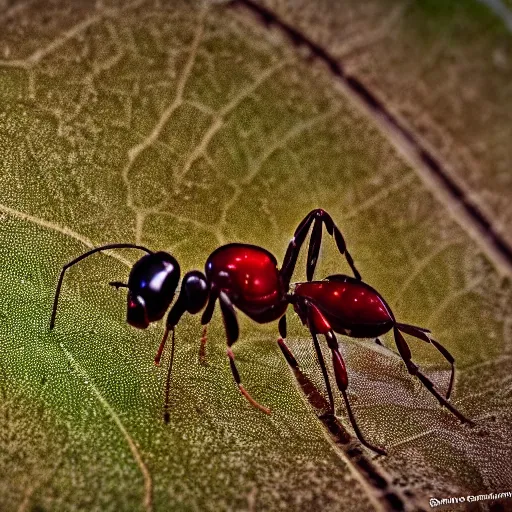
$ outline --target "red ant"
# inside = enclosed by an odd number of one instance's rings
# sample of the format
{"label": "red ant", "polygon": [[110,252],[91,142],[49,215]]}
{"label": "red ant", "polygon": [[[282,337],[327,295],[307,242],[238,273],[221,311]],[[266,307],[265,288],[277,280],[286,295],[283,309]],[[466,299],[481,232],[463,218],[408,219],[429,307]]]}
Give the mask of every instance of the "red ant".
{"label": "red ant", "polygon": [[[317,335],[323,334],[331,351],[336,384],[343,397],[352,426],[361,443],[380,454],[386,453],[383,449],[372,445],[365,440],[357,425],[346,393],[348,378],[344,361],[340,353],[335,332],[357,338],[377,337],[393,329],[396,344],[410,374],[415,375],[434,396],[462,422],[472,423],[448,401],[454,378],[454,359],[444,347],[427,335],[429,330],[396,322],[391,310],[379,293],[362,281],[340,231],[328,213],[320,208],[310,212],[298,226],[288,246],[281,270],[276,259],[269,251],[254,245],[234,243],[219,247],[206,259],[205,274],[196,270],[186,273],[182,280],[178,298],[167,315],[165,332],[155,358],[155,364],[159,363],[169,332],[172,333],[171,357],[167,381],[165,421],[169,421],[168,406],[169,384],[174,352],[174,330],[185,312],[196,314],[203,310],[201,322],[205,329],[212,317],[216,302],[219,301],[224,323],[228,347],[227,352],[233,377],[240,391],[253,406],[268,414],[270,410],[255,401],[242,385],[231,347],[239,338],[239,328],[235,308],[239,309],[257,323],[267,323],[279,319],[279,345],[290,365],[298,368],[298,363],[286,343],[286,311],[290,303],[310,331],[326,385],[330,404],[330,414],[334,414],[334,401],[326,368]],[[51,316],[50,329],[54,326],[60,292],[65,271],[86,257],[103,250],[121,248],[135,248],[147,253],[134,264],[127,283],[110,282],[116,289],[127,288],[127,322],[137,328],[146,328],[152,322],[160,320],[171,305],[180,279],[180,266],[174,257],[164,252],[153,252],[142,246],[131,244],[109,244],[86,252],[63,267],[59,278]],[[446,399],[435,389],[434,385],[411,360],[411,352],[401,332],[433,344],[451,364],[452,371]],[[331,276],[323,281],[312,281],[322,241],[322,224],[334,239],[340,253],[344,255],[355,277],[341,275]],[[312,225],[312,232],[309,244],[306,273],[308,282],[297,283],[291,292],[290,283],[300,250]],[[202,351],[205,343],[205,330],[202,339]]]}

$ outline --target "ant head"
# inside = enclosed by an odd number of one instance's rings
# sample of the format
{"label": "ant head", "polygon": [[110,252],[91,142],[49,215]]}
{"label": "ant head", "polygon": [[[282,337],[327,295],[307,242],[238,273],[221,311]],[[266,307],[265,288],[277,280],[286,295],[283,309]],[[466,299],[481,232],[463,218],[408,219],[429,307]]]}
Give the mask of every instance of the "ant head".
{"label": "ant head", "polygon": [[135,263],[130,273],[128,281],[127,314],[127,322],[134,327],[144,329],[152,322],[160,320],[172,302],[180,277],[180,267],[176,259],[166,252],[157,252],[144,256]]}

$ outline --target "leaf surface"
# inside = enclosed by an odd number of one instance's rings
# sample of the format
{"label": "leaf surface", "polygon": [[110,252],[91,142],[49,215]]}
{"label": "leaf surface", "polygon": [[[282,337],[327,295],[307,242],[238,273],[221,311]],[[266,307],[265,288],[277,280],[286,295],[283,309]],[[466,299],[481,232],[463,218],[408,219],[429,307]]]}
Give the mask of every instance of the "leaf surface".
{"label": "leaf surface", "polygon": [[[169,7],[142,3],[115,5],[29,3],[10,6],[1,20],[0,105],[0,347],[1,403],[0,497],[5,510],[390,510],[397,496],[407,511],[426,506],[428,497],[501,490],[512,484],[509,465],[511,337],[511,281],[421,179],[415,168],[318,60],[309,60],[278,31],[264,26],[246,10],[219,4],[173,3]],[[362,456],[380,478],[371,479],[349,450],[334,442],[297,385],[276,344],[277,326],[258,326],[239,314],[242,337],[234,348],[245,387],[273,412],[269,417],[251,409],[235,389],[227,360],[222,324],[216,312],[208,335],[208,367],[198,364],[200,318],[186,316],[178,327],[170,425],[162,423],[162,407],[168,354],[159,369],[151,363],[162,333],[161,324],[139,332],[125,324],[125,294],[108,286],[109,281],[124,280],[139,254],[126,250],[93,256],[70,270],[66,276],[55,330],[47,329],[60,267],[92,246],[126,241],[172,252],[184,269],[203,268],[208,254],[222,243],[241,241],[265,246],[281,261],[296,226],[309,210],[320,206],[332,213],[365,280],[383,293],[400,321],[428,326],[456,358],[458,371],[452,402],[478,424],[473,430],[461,425],[410,376],[396,354],[369,341],[340,340],[349,371],[350,396],[360,427],[369,440],[388,449],[389,456],[375,460],[370,451]],[[310,379],[323,390],[310,339],[298,320],[290,314],[289,343]],[[410,340],[414,358],[442,390],[450,369],[430,345]],[[325,236],[316,277],[349,271],[329,238]],[[306,262],[301,258],[295,278],[304,279]],[[341,402],[337,402],[342,425],[349,425]]]}

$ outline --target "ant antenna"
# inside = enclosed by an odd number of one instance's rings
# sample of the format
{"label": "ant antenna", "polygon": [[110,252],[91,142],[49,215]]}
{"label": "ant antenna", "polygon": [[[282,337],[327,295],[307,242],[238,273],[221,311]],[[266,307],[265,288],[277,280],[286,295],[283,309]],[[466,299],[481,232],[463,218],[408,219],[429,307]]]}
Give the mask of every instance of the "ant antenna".
{"label": "ant antenna", "polygon": [[50,324],[50,331],[54,327],[60,293],[65,272],[72,266],[84,259],[98,252],[111,249],[131,248],[144,251],[149,254],[153,254],[153,252],[145,247],[128,243],[119,243],[117,244],[110,244],[95,248],[81,255],[63,266],[59,278],[54,300]]}

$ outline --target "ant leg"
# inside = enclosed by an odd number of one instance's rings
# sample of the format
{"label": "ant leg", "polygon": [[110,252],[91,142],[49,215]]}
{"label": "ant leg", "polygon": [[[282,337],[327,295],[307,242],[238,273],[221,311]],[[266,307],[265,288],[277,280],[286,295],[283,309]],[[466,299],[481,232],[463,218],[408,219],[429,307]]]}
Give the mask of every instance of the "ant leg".
{"label": "ant leg", "polygon": [[[433,345],[445,358],[451,365],[451,373],[448,387],[445,398],[449,399],[453,387],[455,371],[455,365],[454,367],[455,360],[448,350],[433,338],[428,337],[426,333],[430,333],[429,329],[420,328],[416,326],[412,326],[407,324],[400,324],[396,323],[397,327],[406,333]],[[387,349],[380,339],[376,337],[375,343]]]}
{"label": "ant leg", "polygon": [[[322,238],[322,222],[317,217],[314,223],[311,235],[308,249],[307,264],[306,273],[308,282],[312,280],[318,259]],[[332,230],[331,233],[332,236]]]}
{"label": "ant leg", "polygon": [[330,413],[335,416],[335,412],[334,401],[332,391],[328,374],[323,356],[316,334],[312,330],[311,332],[312,337],[314,344],[315,350],[317,355],[317,359],[320,365],[322,373],[325,383],[328,395],[330,407]]}
{"label": "ant leg", "polygon": [[299,366],[293,354],[286,343],[285,340],[287,336],[286,315],[283,315],[280,320],[278,325],[280,336],[278,340],[278,344],[283,354],[289,365],[293,368],[298,368]]}
{"label": "ant leg", "polygon": [[432,344],[443,356],[451,365],[451,375],[447,391],[445,396],[447,399],[450,397],[454,382],[455,368],[455,359],[447,349],[437,341],[434,339],[429,337],[426,333],[430,331],[410,325],[397,323],[396,325],[399,330],[416,338]]}
{"label": "ant leg", "polygon": [[219,296],[217,289],[212,286],[209,299],[206,307],[202,314],[201,321],[201,325],[205,326],[210,322],[214,312],[215,304]]}
{"label": "ant leg", "polygon": [[330,235],[334,236],[336,244],[340,253],[344,255],[354,275],[357,280],[362,280],[361,276],[355,265],[354,261],[346,246],[346,243],[343,236],[341,232],[332,219],[325,211],[324,213],[324,222],[327,230]]}
{"label": "ant leg", "polygon": [[166,327],[165,331],[158,349],[154,359],[154,365],[159,366],[163,351],[164,348],[168,337],[169,331],[170,330]]}
{"label": "ant leg", "polygon": [[181,317],[186,311],[186,299],[182,293],[180,293],[179,297],[169,312],[166,319],[166,327],[160,344],[154,359],[155,366],[159,366],[161,358],[168,336],[169,332],[172,331],[173,335],[173,345],[174,343],[174,330],[179,321]]}
{"label": "ant leg", "polygon": [[295,268],[299,253],[311,226],[314,223],[308,251],[307,272],[307,277],[308,281],[312,280],[316,266],[322,238],[322,223],[324,224],[329,235],[333,236],[340,253],[344,255],[357,280],[361,280],[361,277],[355,266],[353,259],[347,249],[345,241],[341,233],[328,213],[321,209],[317,209],[310,212],[301,222],[297,228],[288,246],[283,263],[281,271],[285,285],[288,286]]}
{"label": "ant leg", "polygon": [[[312,387],[314,389],[314,393],[320,397],[320,400],[316,399],[316,403],[315,407],[329,410],[318,417],[321,418],[328,416],[334,416],[334,402],[331,388],[327,373],[325,369],[325,363],[323,358],[319,359],[317,351],[317,358],[321,367],[329,397],[329,403],[325,400],[324,395],[319,393],[313,383],[306,377],[302,373],[295,357],[285,342],[283,338],[286,338],[286,316],[283,316],[279,323],[279,329],[281,337],[278,340],[279,346],[285,358],[297,377],[299,374],[302,378],[298,378],[299,384],[308,397],[310,402],[312,404],[310,395]],[[319,350],[318,343],[315,348]]]}
{"label": "ant leg", "polygon": [[220,291],[219,296],[219,300],[224,323],[227,340],[227,354],[229,358],[230,366],[234,379],[241,393],[250,403],[254,407],[270,415],[270,410],[257,402],[242,385],[239,373],[234,361],[235,357],[231,347],[237,340],[239,335],[239,328],[235,310],[229,298],[225,292]]}
{"label": "ant leg", "polygon": [[331,327],[327,320],[317,307],[308,300],[302,300],[307,308],[307,324],[311,333],[317,357],[325,383],[329,400],[331,412],[334,416],[335,412],[334,401],[327,370],[318,340],[315,333],[323,334],[325,335],[331,328]]}
{"label": "ant leg", "polygon": [[206,360],[206,355],[207,333],[207,325],[204,325],[203,328],[200,342],[199,357],[199,363],[204,366],[208,364]]}
{"label": "ant leg", "polygon": [[206,359],[206,355],[207,331],[207,325],[211,320],[214,310],[216,302],[219,296],[217,289],[215,287],[211,287],[210,296],[206,307],[202,314],[201,321],[203,328],[200,344],[199,355],[199,363],[203,365],[207,365]]}
{"label": "ant leg", "polygon": [[84,259],[98,252],[111,249],[131,248],[144,251],[149,254],[153,252],[145,247],[128,243],[120,243],[118,244],[109,244],[95,248],[83,254],[64,265],[61,271],[58,282],[54,300],[50,322],[50,331],[54,327],[60,293],[65,272],[72,266]]}
{"label": "ant leg", "polygon": [[165,391],[164,414],[164,422],[168,425],[170,418],[169,410],[170,406],[170,384],[173,364],[175,348],[175,331],[173,327],[172,334],[171,351],[169,364],[166,381]]}
{"label": "ant leg", "polygon": [[[157,366],[159,365],[164,348],[170,331],[172,332],[172,338],[170,359],[166,382],[166,388],[164,408],[164,419],[165,423],[169,423],[169,408],[170,386],[175,347],[175,328],[178,323],[185,312],[188,311],[193,314],[198,312],[196,308],[192,309],[190,307],[186,286],[183,285],[177,300],[168,313],[166,320],[166,328],[154,361]],[[209,321],[213,312],[215,297],[210,308],[211,311]],[[186,275],[183,280],[186,281]]]}
{"label": "ant leg", "polygon": [[[366,440],[362,434],[358,426],[350,404],[346,390],[348,386],[348,376],[345,364],[340,352],[337,340],[334,331],[331,330],[324,334],[329,347],[331,349],[333,365],[337,386],[343,397],[349,418],[352,426],[357,437],[362,444],[373,451],[381,455],[386,455],[387,453],[383,448],[373,445]],[[318,341],[315,334],[312,333],[316,345],[318,345]],[[319,356],[322,357],[321,351]]]}
{"label": "ant leg", "polygon": [[325,368],[325,365],[316,334],[322,334],[325,336],[328,346],[331,350],[333,366],[337,386],[343,397],[351,424],[357,437],[363,445],[381,455],[386,455],[385,450],[370,443],[364,438],[358,426],[352,411],[346,392],[348,384],[348,377],[344,361],[340,353],[336,336],[328,321],[319,309],[310,301],[307,298],[304,302],[308,309],[308,325],[317,351],[317,355],[322,367]]}
{"label": "ant leg", "polygon": [[258,409],[267,414],[271,413],[270,409],[257,402],[248,392],[243,386],[241,382],[240,376],[234,361],[235,356],[231,348],[227,348],[227,354],[230,361],[230,365],[234,380],[238,386],[241,393],[249,402],[252,406]]}
{"label": "ant leg", "polygon": [[418,366],[412,362],[410,349],[405,339],[396,325],[393,329],[395,341],[399,352],[410,374],[417,377],[422,383],[436,398],[441,405],[445,407],[451,412],[463,423],[467,423],[471,426],[474,426],[474,422],[467,418],[459,411],[445,398],[437,391],[433,382],[421,372]]}

